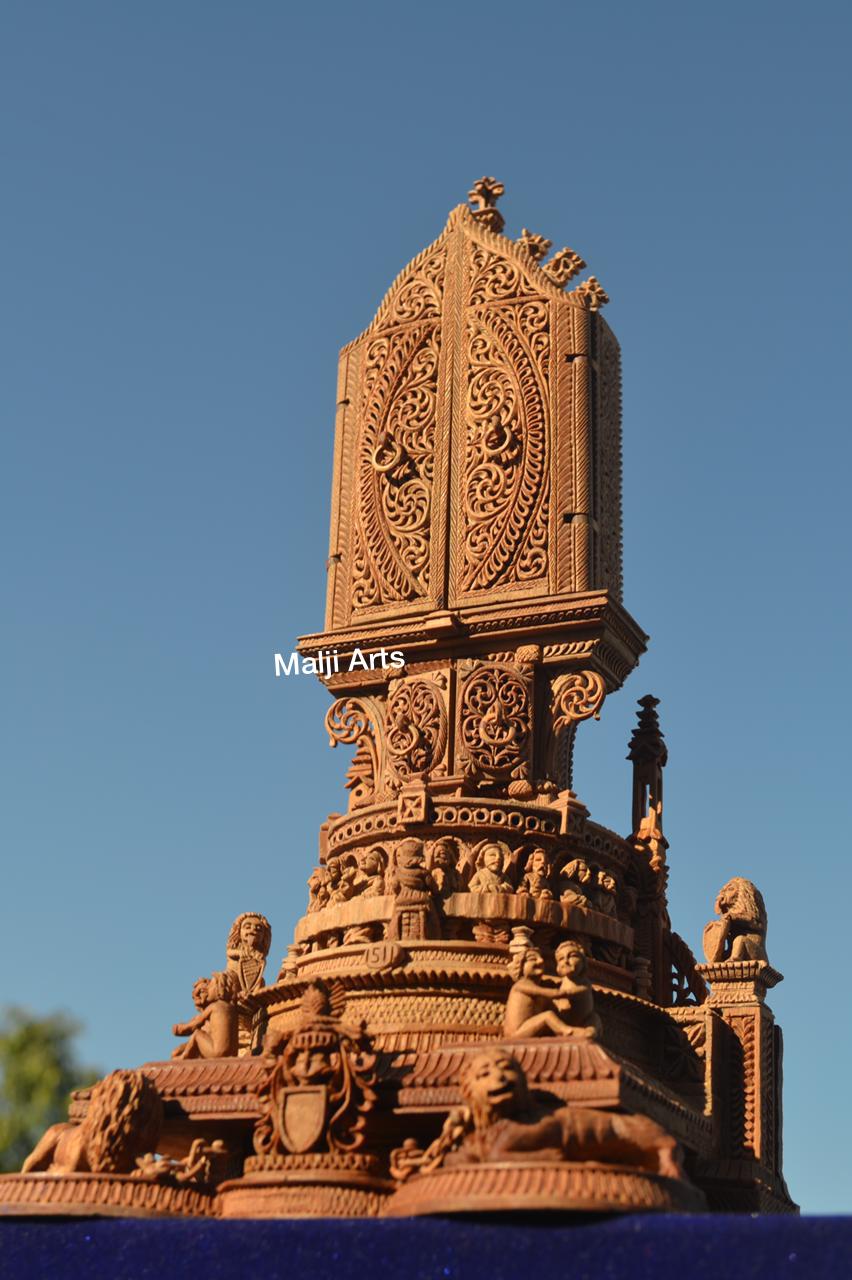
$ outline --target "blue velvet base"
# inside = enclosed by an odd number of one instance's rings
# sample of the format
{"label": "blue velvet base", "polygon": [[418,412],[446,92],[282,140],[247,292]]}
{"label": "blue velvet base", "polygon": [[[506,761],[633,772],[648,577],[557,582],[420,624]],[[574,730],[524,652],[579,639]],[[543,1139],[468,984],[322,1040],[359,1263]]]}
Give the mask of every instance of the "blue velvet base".
{"label": "blue velvet base", "polygon": [[658,1280],[671,1276],[676,1280],[844,1280],[852,1275],[852,1218],[633,1215],[606,1219],[573,1220],[571,1226],[550,1217],[524,1223],[434,1218],[399,1221],[197,1221],[77,1219],[8,1219],[0,1224],[0,1276],[14,1280],[194,1280],[273,1280],[276,1276],[294,1280]]}

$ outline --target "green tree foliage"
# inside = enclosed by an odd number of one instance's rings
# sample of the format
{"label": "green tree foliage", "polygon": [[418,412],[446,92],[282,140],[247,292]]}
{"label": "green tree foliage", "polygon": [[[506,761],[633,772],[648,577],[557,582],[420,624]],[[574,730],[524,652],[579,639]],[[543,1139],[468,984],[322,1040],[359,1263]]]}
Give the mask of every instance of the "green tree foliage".
{"label": "green tree foliage", "polygon": [[38,1017],[22,1009],[13,1007],[5,1010],[0,1021],[0,1172],[16,1171],[47,1127],[67,1118],[70,1091],[94,1083],[100,1073],[77,1063],[74,1042],[81,1027],[65,1014],[59,1013]]}

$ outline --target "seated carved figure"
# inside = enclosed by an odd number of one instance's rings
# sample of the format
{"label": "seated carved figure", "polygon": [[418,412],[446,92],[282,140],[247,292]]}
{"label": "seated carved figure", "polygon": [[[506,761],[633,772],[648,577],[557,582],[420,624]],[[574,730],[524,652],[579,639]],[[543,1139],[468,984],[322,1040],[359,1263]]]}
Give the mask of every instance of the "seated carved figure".
{"label": "seated carved figure", "polygon": [[511,883],[504,877],[503,853],[499,845],[495,843],[487,843],[481,850],[478,869],[469,883],[468,890],[473,893],[509,893],[513,892]]}
{"label": "seated carved figure", "polygon": [[537,898],[553,898],[550,881],[551,873],[551,866],[545,849],[537,848],[531,853],[526,861],[525,872],[518,892]]}
{"label": "seated carved figure", "polygon": [[194,984],[192,996],[199,1013],[188,1022],[174,1024],[173,1035],[190,1037],[186,1043],[175,1048],[172,1054],[173,1058],[216,1058],[236,1055],[239,1047],[239,1006],[240,989],[237,975],[231,971],[213,973],[209,979],[201,978]]}
{"label": "seated carved figure", "polygon": [[312,913],[322,909],[327,905],[329,894],[327,869],[318,866],[312,873],[307,882],[309,890],[309,901],[307,909],[308,913]]}
{"label": "seated carved figure", "polygon": [[593,1038],[601,1034],[602,1025],[594,1007],[594,991],[587,974],[587,959],[582,945],[576,941],[570,940],[558,945],[555,954],[556,968],[560,981],[554,1005],[562,1020],[577,1032]]}
{"label": "seated carved figure", "polygon": [[328,882],[328,904],[333,905],[347,901],[355,895],[355,888],[356,868],[348,864],[344,865],[339,857],[329,857],[327,862]]}
{"label": "seated carved figure", "polygon": [[383,895],[385,891],[385,862],[383,852],[380,848],[366,850],[359,855],[358,867],[353,884],[354,892],[360,896],[367,897],[374,897]]}
{"label": "seated carved figure", "polygon": [[431,850],[430,865],[431,874],[441,898],[445,899],[452,894],[461,890],[461,882],[457,869],[457,844],[451,837],[441,837],[433,843]]}
{"label": "seated carved figure", "polygon": [[560,901],[570,906],[574,905],[584,907],[590,907],[589,896],[593,887],[593,877],[591,869],[582,859],[574,859],[566,864],[559,875],[558,888]]}
{"label": "seated carved figure", "polygon": [[93,1088],[85,1118],[80,1124],[62,1123],[50,1126],[23,1165],[22,1173],[45,1172],[51,1174],[67,1174],[85,1172],[108,1174],[131,1174],[139,1157],[156,1148],[162,1123],[162,1104],[155,1085],[139,1071],[118,1070],[109,1074]]}
{"label": "seated carved figure", "polygon": [[610,873],[598,868],[595,875],[595,887],[592,893],[592,905],[594,909],[603,914],[615,917],[617,913],[617,884],[615,879]]}
{"label": "seated carved figure", "polygon": [[557,979],[545,975],[543,956],[535,947],[530,946],[520,953],[513,966],[515,980],[508,995],[503,1025],[503,1035],[512,1038],[570,1034],[574,1029],[555,1011],[554,1002],[559,992],[559,983]]}
{"label": "seated carved figure", "polygon": [[723,918],[708,923],[704,929],[703,943],[706,959],[710,964],[730,959],[735,961],[767,960],[765,942],[767,927],[767,914],[761,893],[751,881],[740,877],[733,877],[722,889],[717,897],[714,909]]}
{"label": "seated carved figure", "polygon": [[425,1152],[418,1152],[411,1142],[391,1155],[391,1172],[401,1182],[418,1170],[426,1174],[438,1168],[501,1162],[538,1160],[603,1163],[634,1167],[678,1179],[682,1178],[677,1141],[647,1117],[556,1104],[556,1099],[531,1097],[524,1072],[516,1058],[507,1050],[496,1045],[472,1056],[458,1081],[466,1107],[451,1113],[440,1136]]}

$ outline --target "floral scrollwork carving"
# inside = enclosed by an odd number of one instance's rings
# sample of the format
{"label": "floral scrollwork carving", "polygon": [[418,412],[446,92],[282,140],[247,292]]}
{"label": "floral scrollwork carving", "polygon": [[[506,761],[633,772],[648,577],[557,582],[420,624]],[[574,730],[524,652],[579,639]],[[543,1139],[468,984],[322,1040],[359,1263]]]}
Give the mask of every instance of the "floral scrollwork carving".
{"label": "floral scrollwork carving", "polygon": [[487,777],[498,779],[523,777],[527,769],[531,734],[531,705],[527,681],[509,666],[495,664],[479,666],[469,675],[462,688],[460,718],[461,741],[470,772],[480,771]]}
{"label": "floral scrollwork carving", "polygon": [[493,314],[472,316],[469,331],[469,372],[467,397],[465,459],[463,479],[463,564],[460,584],[463,591],[477,591],[541,578],[547,571],[547,540],[549,427],[546,382],[548,337],[546,308],[538,301],[525,304],[515,315],[504,317]]}
{"label": "floral scrollwork carving", "polygon": [[357,744],[357,749],[347,774],[346,786],[350,791],[350,809],[369,803],[376,793],[379,779],[378,713],[367,699],[345,697],[335,700],[326,712],[325,723],[331,746]]}
{"label": "floral scrollwork carving", "polygon": [[430,681],[416,680],[399,684],[390,697],[387,708],[385,733],[387,754],[391,769],[398,779],[405,781],[426,776],[442,758],[447,740],[447,717],[439,690]]}
{"label": "floral scrollwork carving", "polygon": [[554,686],[554,710],[556,714],[554,729],[558,731],[583,720],[593,717],[597,719],[606,694],[606,687],[603,678],[595,672],[589,670],[569,674],[561,678]]}
{"label": "floral scrollwork carving", "polygon": [[[362,391],[362,424],[357,453],[357,502],[354,535],[352,601],[356,609],[421,597],[429,587],[429,522],[431,514],[437,382],[440,336],[436,321],[428,321],[382,332],[366,347]],[[431,281],[426,296],[431,297]]]}

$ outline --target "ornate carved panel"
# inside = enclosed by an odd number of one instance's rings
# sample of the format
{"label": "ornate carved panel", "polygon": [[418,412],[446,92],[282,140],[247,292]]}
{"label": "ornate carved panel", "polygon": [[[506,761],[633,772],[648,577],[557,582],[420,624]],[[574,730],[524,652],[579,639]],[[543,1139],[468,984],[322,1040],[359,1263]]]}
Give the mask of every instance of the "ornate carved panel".
{"label": "ornate carved panel", "polygon": [[501,663],[476,665],[464,680],[461,688],[459,708],[458,741],[461,768],[469,775],[479,775],[483,780],[519,779],[528,776],[532,736],[531,695],[529,681],[515,667]]}
{"label": "ornate carved panel", "polygon": [[456,547],[455,594],[461,596],[492,590],[504,591],[537,585],[545,589],[548,581],[548,538],[550,511],[550,409],[549,405],[550,303],[532,288],[520,266],[475,244],[470,244],[468,296],[463,351],[463,387],[458,388],[464,404],[463,442],[458,450],[457,497],[454,512],[459,526],[452,544]]}
{"label": "ornate carved panel", "polygon": [[442,691],[434,681],[421,679],[399,682],[393,687],[388,701],[386,717],[386,746],[389,769],[397,782],[403,783],[427,777],[443,760],[447,743],[447,718]]}
{"label": "ornate carved panel", "polygon": [[[435,323],[420,323],[374,337],[366,348],[362,381],[362,416],[357,452],[357,513],[354,531],[352,573],[352,604],[355,611],[397,601],[407,601],[429,594],[429,557],[435,439],[436,396],[440,333]],[[412,308],[424,300],[416,296],[409,301]]]}

